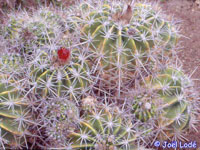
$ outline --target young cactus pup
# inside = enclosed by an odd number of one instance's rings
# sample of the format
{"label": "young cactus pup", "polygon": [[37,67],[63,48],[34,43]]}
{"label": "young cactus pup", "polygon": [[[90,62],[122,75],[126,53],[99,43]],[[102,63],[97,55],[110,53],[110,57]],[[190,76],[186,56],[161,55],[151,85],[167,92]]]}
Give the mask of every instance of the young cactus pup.
{"label": "young cactus pup", "polygon": [[135,96],[135,97],[132,103],[133,103],[132,106],[132,113],[133,113],[135,118],[139,119],[140,121],[145,122],[149,120],[150,119],[154,118],[155,114],[155,106],[156,108],[154,100],[152,100],[152,96],[147,94],[140,94],[142,95]]}

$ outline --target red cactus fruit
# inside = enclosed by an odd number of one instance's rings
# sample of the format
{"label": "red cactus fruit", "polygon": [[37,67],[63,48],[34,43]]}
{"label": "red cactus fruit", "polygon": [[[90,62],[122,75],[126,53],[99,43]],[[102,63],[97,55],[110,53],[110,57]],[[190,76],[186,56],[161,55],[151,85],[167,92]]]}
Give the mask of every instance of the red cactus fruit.
{"label": "red cactus fruit", "polygon": [[70,50],[65,48],[60,48],[57,53],[58,55],[58,59],[63,62],[67,62],[70,56]]}

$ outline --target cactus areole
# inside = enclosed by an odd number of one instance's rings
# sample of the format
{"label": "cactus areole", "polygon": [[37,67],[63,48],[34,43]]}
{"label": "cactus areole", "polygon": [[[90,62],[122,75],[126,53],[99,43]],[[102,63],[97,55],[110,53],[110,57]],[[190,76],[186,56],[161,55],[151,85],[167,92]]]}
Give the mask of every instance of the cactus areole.
{"label": "cactus areole", "polygon": [[59,49],[57,53],[58,55],[58,60],[62,61],[63,62],[68,62],[70,57],[70,50],[62,47],[62,48]]}

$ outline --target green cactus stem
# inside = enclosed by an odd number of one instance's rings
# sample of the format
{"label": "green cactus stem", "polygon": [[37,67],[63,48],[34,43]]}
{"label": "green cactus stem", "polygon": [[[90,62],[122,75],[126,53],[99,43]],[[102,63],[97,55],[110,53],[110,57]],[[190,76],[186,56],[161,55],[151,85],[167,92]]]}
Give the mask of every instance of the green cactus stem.
{"label": "green cactus stem", "polygon": [[172,67],[169,67],[157,74],[158,75],[154,78],[149,78],[147,79],[147,83],[150,89],[157,93],[157,97],[155,98],[154,99],[158,112],[158,126],[163,128],[165,131],[167,136],[170,137],[174,136],[177,131],[182,132],[189,127],[189,123],[191,118],[191,104],[190,95],[187,95],[188,88],[190,84],[190,81],[188,77],[180,70]]}
{"label": "green cactus stem", "polygon": [[78,101],[78,97],[85,93],[89,88],[90,83],[92,82],[89,68],[86,60],[83,61],[79,59],[80,51],[75,49],[71,50],[64,48],[62,48],[57,51],[58,52],[54,51],[51,55],[45,52],[41,52],[36,60],[36,61],[30,63],[32,64],[30,76],[31,74],[31,81],[30,81],[34,87],[34,90],[35,94],[39,95],[42,97],[46,97],[50,95],[65,96],[70,96],[70,99],[74,99],[74,100]]}
{"label": "green cactus stem", "polygon": [[[107,69],[119,68],[119,65],[121,68],[134,69],[134,66],[140,66],[144,67],[151,59],[151,55],[155,52],[154,48],[156,47],[156,54],[158,54],[162,51],[160,48],[167,50],[171,50],[173,46],[177,43],[178,36],[175,29],[169,22],[165,20],[149,5],[138,3],[136,3],[132,6],[128,5],[125,11],[123,11],[124,5],[123,3],[113,3],[109,4],[100,4],[97,7],[92,5],[86,4],[80,5],[87,10],[83,12],[82,16],[84,16],[83,21],[84,26],[82,30],[83,35],[82,40],[83,42],[87,42],[93,50],[97,53],[103,67]],[[84,5],[88,5],[87,7]]]}

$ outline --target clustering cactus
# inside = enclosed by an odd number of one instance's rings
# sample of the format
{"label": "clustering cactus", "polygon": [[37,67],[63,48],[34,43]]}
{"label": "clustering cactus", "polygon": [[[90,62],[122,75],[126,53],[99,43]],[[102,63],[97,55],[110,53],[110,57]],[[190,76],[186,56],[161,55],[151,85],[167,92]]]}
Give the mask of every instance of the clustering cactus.
{"label": "clustering cactus", "polygon": [[[0,49],[5,50],[0,59],[0,143],[2,149],[24,147],[24,143],[28,150],[36,145],[43,149],[49,148],[58,149],[92,149],[113,150],[117,149],[126,150],[141,149],[149,143],[148,138],[173,140],[182,139],[182,134],[186,129],[194,126],[196,108],[199,107],[191,93],[195,91],[191,88],[190,81],[184,73],[176,67],[171,67],[167,64],[162,67],[166,62],[173,63],[172,56],[176,57],[174,49],[177,43],[179,36],[175,26],[160,14],[158,9],[147,4],[132,2],[132,4],[125,4],[121,1],[95,1],[91,0],[73,6],[66,10],[60,10],[42,7],[32,12],[18,12],[10,15],[7,23],[0,26]],[[29,123],[34,124],[36,132],[30,129]],[[55,0],[55,5],[62,5],[60,1]],[[31,139],[25,136],[30,132]],[[29,142],[33,144],[30,148]]]}
{"label": "clustering cactus", "polygon": [[145,79],[145,84],[144,82],[138,85],[137,89],[131,89],[125,97],[128,98],[128,109],[132,115],[132,118],[140,120],[141,122],[153,125],[152,133],[153,137],[151,142],[155,141],[155,139],[160,140],[186,140],[186,138],[184,137],[187,130],[193,128],[197,124],[196,115],[199,105],[196,101],[198,98],[193,88],[192,81],[188,76],[184,74],[181,68],[171,65],[166,65],[166,68],[159,70],[156,74],[149,76]]}

